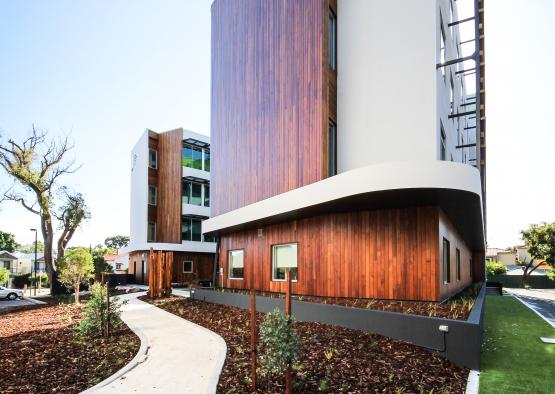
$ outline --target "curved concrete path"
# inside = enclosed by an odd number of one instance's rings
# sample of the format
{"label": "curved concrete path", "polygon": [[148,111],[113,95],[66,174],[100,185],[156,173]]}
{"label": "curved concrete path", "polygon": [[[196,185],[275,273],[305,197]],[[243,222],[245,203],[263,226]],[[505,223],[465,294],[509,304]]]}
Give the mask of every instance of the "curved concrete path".
{"label": "curved concrete path", "polygon": [[142,340],[141,349],[131,363],[116,373],[117,379],[110,378],[85,392],[89,393],[150,393],[154,392],[167,393],[215,393],[223,364],[225,360],[227,348],[223,338],[211,331],[137,299],[144,292],[121,296],[122,299],[128,299],[129,303],[123,308],[122,319]]}

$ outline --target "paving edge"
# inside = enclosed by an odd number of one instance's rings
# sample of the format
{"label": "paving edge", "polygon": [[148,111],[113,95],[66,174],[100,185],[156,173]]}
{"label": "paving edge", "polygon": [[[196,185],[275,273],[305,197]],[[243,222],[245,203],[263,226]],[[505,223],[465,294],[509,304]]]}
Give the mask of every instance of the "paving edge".
{"label": "paving edge", "polygon": [[21,297],[25,300],[34,304],[41,305],[43,305],[47,303],[43,301],[42,301],[27,297]]}
{"label": "paving edge", "polygon": [[507,291],[510,295],[511,296],[515,298],[528,308],[531,310],[547,323],[549,325],[553,328],[555,328],[555,325],[544,316],[531,304],[521,298],[517,293],[513,293],[509,291]]}
{"label": "paving edge", "polygon": [[136,326],[132,324],[131,325],[124,321],[125,324],[139,337],[141,344],[139,349],[137,353],[131,361],[115,373],[104,380],[100,382],[94,386],[86,390],[81,392],[81,394],[89,394],[94,392],[108,385],[117,380],[130,371],[138,365],[144,361],[150,347],[148,339],[142,330]]}
{"label": "paving edge", "polygon": [[465,393],[468,394],[478,394],[479,390],[479,380],[480,372],[475,370],[470,370],[468,377],[466,389]]}

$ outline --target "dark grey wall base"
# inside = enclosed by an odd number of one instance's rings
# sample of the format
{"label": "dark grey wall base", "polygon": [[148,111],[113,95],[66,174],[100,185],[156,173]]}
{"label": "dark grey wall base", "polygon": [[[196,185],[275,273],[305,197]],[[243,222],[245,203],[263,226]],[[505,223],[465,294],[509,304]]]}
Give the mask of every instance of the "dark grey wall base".
{"label": "dark grey wall base", "polygon": [[[488,276],[487,281],[490,282],[496,282],[501,283],[503,287],[514,288],[522,288],[522,275],[494,275],[492,276]],[[527,285],[532,288],[541,289],[555,289],[555,281],[548,278],[547,275],[533,275],[528,277]]]}
{"label": "dark grey wall base", "polygon": [[[483,286],[477,298],[468,320],[464,321],[366,309],[299,301],[292,301],[292,313],[298,321],[317,322],[366,331],[401,340],[436,351],[458,365],[478,370],[482,343],[483,323],[483,318],[485,303],[485,286]],[[192,298],[207,302],[248,309],[250,304],[249,295],[245,294],[204,289],[196,289],[191,293]],[[256,296],[257,311],[266,313],[278,308],[284,311],[284,299]],[[440,326],[447,326],[447,332],[440,331]]]}

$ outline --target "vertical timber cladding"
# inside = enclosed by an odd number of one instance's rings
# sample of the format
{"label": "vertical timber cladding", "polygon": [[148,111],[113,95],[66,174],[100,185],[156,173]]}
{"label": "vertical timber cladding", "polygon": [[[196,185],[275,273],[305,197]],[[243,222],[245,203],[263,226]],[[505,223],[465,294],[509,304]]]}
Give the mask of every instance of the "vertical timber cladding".
{"label": "vertical timber cladding", "polygon": [[[257,229],[222,235],[219,264],[225,271],[219,283],[228,288],[248,288],[248,281],[254,272],[256,290],[284,292],[284,283],[272,281],[271,268],[272,245],[291,242],[298,242],[298,271],[299,281],[293,284],[293,293],[300,294],[326,296],[394,299],[436,301],[440,299],[439,279],[440,275],[439,215],[441,211],[438,207],[414,207],[343,213],[333,213],[265,227],[260,238]],[[228,280],[228,250],[244,249],[245,268],[244,280]]]}
{"label": "vertical timber cladding", "polygon": [[324,38],[328,35],[323,24],[327,23],[329,4],[327,0],[289,0],[271,1],[245,0],[240,2],[215,0],[212,6],[212,79],[211,114],[212,186],[213,190],[212,213],[218,215],[255,202],[324,179],[327,174],[324,150],[326,146],[328,93],[327,84],[327,61],[324,57]]}
{"label": "vertical timber cladding", "polygon": [[[439,277],[440,299],[445,299],[457,293],[472,283],[473,261],[473,257],[472,253],[452,223],[443,211],[439,209]],[[442,258],[443,238],[447,239],[450,244],[450,279],[449,283],[444,283],[444,271]],[[461,273],[460,280],[457,279],[457,258],[456,252],[457,248],[460,252],[461,260]]]}
{"label": "vertical timber cladding", "polygon": [[[206,281],[213,281],[214,258],[213,254],[203,253],[181,252],[174,252],[172,282],[177,283],[183,283],[196,284],[199,280]],[[188,273],[184,272],[184,261],[192,261],[192,271],[194,272]]]}
{"label": "vertical timber cladding", "polygon": [[181,158],[183,133],[183,129],[178,129],[158,134],[158,178],[157,215],[156,238],[157,242],[170,243],[181,243],[181,213],[182,205],[181,201],[182,173],[182,162]]}

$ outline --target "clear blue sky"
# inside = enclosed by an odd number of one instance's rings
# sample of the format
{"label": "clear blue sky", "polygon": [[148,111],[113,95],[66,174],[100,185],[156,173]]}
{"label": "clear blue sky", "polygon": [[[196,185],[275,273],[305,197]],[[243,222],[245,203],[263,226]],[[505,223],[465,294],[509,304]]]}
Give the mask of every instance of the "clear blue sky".
{"label": "clear blue sky", "polygon": [[[129,230],[129,190],[130,150],[144,129],[165,130],[181,126],[209,135],[210,123],[210,0],[142,0],[0,1],[0,129],[4,135],[22,137],[28,133],[33,123],[53,134],[69,134],[76,145],[74,155],[84,166],[77,174],[67,177],[66,183],[85,194],[93,216],[76,235],[71,244],[94,245],[114,234],[127,234]],[[490,246],[503,247],[519,243],[519,230],[530,223],[555,220],[555,126],[550,115],[554,111],[555,73],[555,2],[548,0],[486,0],[486,50],[488,197],[488,241]],[[38,218],[12,204],[0,206],[0,229],[15,233],[19,243],[29,243],[33,237],[28,228],[38,226]],[[6,186],[8,180],[0,174],[0,186]]]}

